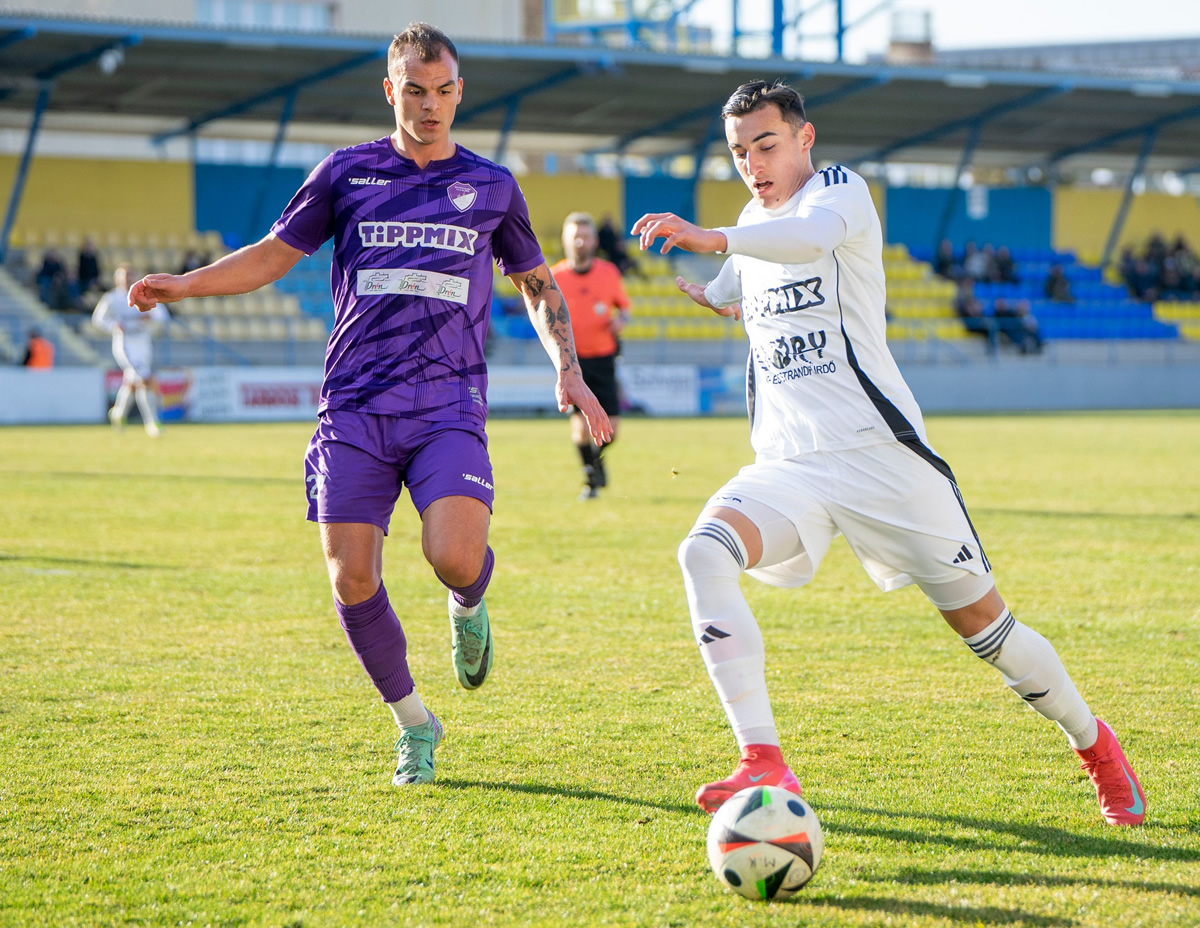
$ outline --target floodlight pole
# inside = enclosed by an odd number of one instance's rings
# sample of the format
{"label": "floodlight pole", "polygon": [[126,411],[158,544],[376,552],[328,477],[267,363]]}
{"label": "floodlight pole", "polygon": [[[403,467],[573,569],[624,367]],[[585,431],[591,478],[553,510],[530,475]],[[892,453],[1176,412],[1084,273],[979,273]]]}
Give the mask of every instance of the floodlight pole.
{"label": "floodlight pole", "polygon": [[43,114],[47,108],[54,82],[48,80],[42,82],[35,105],[32,119],[22,157],[12,187],[2,229],[0,229],[0,266],[6,261],[12,229],[20,204]]}

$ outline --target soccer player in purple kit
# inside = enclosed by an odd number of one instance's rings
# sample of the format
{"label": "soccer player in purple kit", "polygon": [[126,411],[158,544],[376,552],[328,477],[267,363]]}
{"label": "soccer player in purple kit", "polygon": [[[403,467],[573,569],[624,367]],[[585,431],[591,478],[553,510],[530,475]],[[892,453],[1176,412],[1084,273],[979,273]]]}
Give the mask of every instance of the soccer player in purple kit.
{"label": "soccer player in purple kit", "polygon": [[382,545],[395,502],[406,485],[422,521],[422,552],[449,593],[453,664],[459,683],[470,690],[482,685],[494,661],[491,628],[483,598],[495,564],[487,539],[494,487],[485,433],[487,376],[483,350],[492,296],[492,259],[520,290],[540,339],[558,370],[556,391],[559,409],[581,409],[598,444],[611,439],[610,422],[580,374],[567,309],[532,232],[523,195],[509,171],[453,143],[449,133],[463,89],[455,46],[445,34],[425,23],[413,23],[392,41],[383,88],[398,126],[390,136],[334,152],[317,166],[265,238],[187,275],[149,275],[130,288],[130,304],[144,310],[183,298],[248,292],[276,280],[332,237],[335,322],[327,350],[318,425],[304,460],[309,521],[318,521],[337,612],[350,644],[400,727],[395,785],[429,782],[434,778],[434,751],[443,736],[442,724],[423,705],[408,668],[405,636],[382,581]]}

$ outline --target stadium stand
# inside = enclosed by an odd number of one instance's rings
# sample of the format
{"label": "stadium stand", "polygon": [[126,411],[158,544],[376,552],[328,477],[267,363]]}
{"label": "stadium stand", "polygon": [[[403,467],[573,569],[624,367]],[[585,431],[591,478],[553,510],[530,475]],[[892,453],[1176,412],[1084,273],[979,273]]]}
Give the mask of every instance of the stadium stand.
{"label": "stadium stand", "polygon": [[[1131,340],[1180,338],[1180,330],[1151,304],[1131,297],[1124,286],[1107,281],[1101,268],[1082,264],[1074,252],[1045,249],[1013,248],[1012,253],[1020,277],[1017,282],[976,282],[975,295],[984,305],[985,315],[993,314],[997,300],[1028,301],[1030,311],[1037,319],[1044,339],[1118,339]],[[1072,302],[1059,302],[1046,297],[1046,279],[1055,266],[1061,267],[1073,297]],[[934,249],[912,248],[913,257],[922,262],[933,262]]]}
{"label": "stadium stand", "polygon": [[[185,236],[102,231],[91,235],[97,246],[101,269],[101,288],[80,294],[77,287],[69,287],[70,304],[62,309],[52,309],[39,298],[36,274],[45,250],[55,249],[68,269],[74,269],[78,250],[85,236],[77,230],[24,230],[9,257],[9,268],[0,279],[0,324],[8,344],[18,343],[26,327],[39,324],[59,349],[62,364],[108,363],[110,337],[90,324],[90,313],[105,286],[110,286],[112,268],[127,263],[137,275],[151,269],[175,273],[189,266],[201,266],[229,251],[215,231],[195,232]],[[316,274],[304,261],[280,284],[237,296],[190,299],[169,306],[172,319],[160,339],[162,363],[296,363],[322,357],[332,313],[328,293],[329,254],[316,256]]]}

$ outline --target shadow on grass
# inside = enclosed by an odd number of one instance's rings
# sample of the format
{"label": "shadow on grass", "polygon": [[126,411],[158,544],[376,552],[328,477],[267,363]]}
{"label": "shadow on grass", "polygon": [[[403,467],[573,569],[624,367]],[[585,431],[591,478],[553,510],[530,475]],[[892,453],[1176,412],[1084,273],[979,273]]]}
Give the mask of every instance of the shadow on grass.
{"label": "shadow on grass", "polygon": [[[1200,887],[1171,883],[1158,883],[1141,880],[1118,880],[1080,876],[1074,877],[998,871],[981,871],[961,869],[943,870],[927,870],[905,869],[890,875],[878,877],[880,881],[927,885],[943,885],[951,881],[961,884],[984,884],[992,886],[1033,886],[1042,888],[1083,886],[1144,892],[1177,894],[1195,897],[1200,895]],[[858,873],[857,880],[872,879]]]}
{"label": "shadow on grass", "polygon": [[139,563],[81,558],[67,558],[36,555],[25,556],[10,554],[0,554],[0,562],[10,562],[23,565],[45,564],[50,565],[78,567],[105,568],[132,570],[150,569],[157,570],[176,570],[181,569],[174,565],[151,563]]}
{"label": "shadow on grass", "polygon": [[[1023,842],[1014,852],[1065,857],[1107,857],[1181,861],[1200,861],[1200,851],[1186,848],[1161,847],[1139,841],[1135,837],[1157,827],[1152,824],[1141,829],[1113,828],[1102,834],[1078,833],[1055,827],[953,815],[862,807],[844,803],[831,802],[822,804],[824,808],[841,810],[852,814],[893,819],[916,819],[1011,836]],[[941,834],[934,830],[913,830],[882,825],[833,822],[824,824],[826,833],[838,832],[899,842],[927,845],[937,844],[961,850],[985,849],[1000,850],[1003,846],[987,838]]]}
{"label": "shadow on grass", "polygon": [[439,786],[460,789],[483,789],[507,792],[566,797],[587,800],[602,800],[625,806],[654,808],[666,811],[700,815],[704,814],[700,808],[692,804],[658,802],[627,795],[617,795],[594,790],[568,788],[564,787],[532,783],[513,783],[505,782],[443,779],[439,778],[437,782]]}
{"label": "shadow on grass", "polygon": [[[890,916],[936,918],[982,926],[1017,924],[1050,928],[1066,928],[1077,923],[1071,919],[1036,914],[1016,909],[1008,909],[994,906],[950,905],[876,897],[821,898],[817,899],[792,897],[806,907],[883,913]],[[782,904],[786,905],[793,900],[787,900]]]}

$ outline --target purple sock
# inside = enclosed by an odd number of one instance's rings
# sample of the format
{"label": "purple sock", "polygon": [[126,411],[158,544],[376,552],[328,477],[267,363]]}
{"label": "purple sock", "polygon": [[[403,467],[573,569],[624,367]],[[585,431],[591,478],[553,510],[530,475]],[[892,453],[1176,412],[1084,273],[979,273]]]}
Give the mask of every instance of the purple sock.
{"label": "purple sock", "polygon": [[484,562],[479,576],[473,583],[466,587],[455,587],[446,582],[439,574],[438,578],[453,594],[456,601],[461,605],[467,608],[471,608],[477,605],[482,599],[492,576],[495,561],[492,549],[488,546],[485,552]]}
{"label": "purple sock", "polygon": [[364,602],[348,606],[334,600],[341,624],[356,655],[385,702],[396,702],[413,692],[415,687],[406,659],[406,639],[397,617],[390,604],[382,582],[376,593]]}

